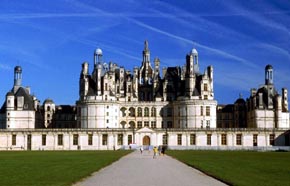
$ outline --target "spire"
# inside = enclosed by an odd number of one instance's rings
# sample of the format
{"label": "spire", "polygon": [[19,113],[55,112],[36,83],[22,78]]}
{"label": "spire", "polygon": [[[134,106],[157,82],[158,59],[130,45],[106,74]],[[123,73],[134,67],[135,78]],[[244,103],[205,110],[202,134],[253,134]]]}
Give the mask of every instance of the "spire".
{"label": "spire", "polygon": [[144,43],[143,58],[143,62],[150,62],[150,53],[148,45],[148,41],[146,39]]}

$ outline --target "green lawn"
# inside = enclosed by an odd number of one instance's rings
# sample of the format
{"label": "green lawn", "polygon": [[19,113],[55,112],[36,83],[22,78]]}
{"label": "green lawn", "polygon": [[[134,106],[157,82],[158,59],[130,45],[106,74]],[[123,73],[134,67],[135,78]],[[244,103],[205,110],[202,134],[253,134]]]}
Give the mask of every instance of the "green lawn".
{"label": "green lawn", "polygon": [[188,150],[184,151],[168,151],[167,154],[174,157],[179,160],[206,173],[233,185],[246,186],[252,185],[259,186],[275,186],[273,185],[285,186],[290,185],[290,152],[262,152],[240,151],[199,151]]}
{"label": "green lawn", "polygon": [[12,151],[2,151],[0,154],[0,185],[3,186],[9,185],[26,186],[38,185],[43,186],[68,186],[75,182],[108,165],[117,160],[121,157],[131,152],[131,151],[55,151],[24,151],[20,152]]}

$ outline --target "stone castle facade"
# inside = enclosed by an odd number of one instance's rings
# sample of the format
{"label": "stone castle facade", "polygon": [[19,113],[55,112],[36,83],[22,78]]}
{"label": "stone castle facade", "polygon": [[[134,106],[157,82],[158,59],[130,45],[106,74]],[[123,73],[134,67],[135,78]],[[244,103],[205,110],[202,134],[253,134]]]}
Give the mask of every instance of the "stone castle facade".
{"label": "stone castle facade", "polygon": [[269,64],[265,69],[265,84],[258,89],[252,89],[249,98],[245,100],[240,97],[234,104],[226,105],[218,105],[214,98],[213,77],[213,66],[208,66],[202,74],[199,70],[199,59],[197,50],[193,49],[186,55],[184,66],[180,66],[164,68],[160,71],[160,58],[155,58],[151,64],[149,45],[145,40],[142,56],[141,67],[136,67],[131,71],[111,62],[107,64],[102,60],[103,52],[99,48],[95,50],[93,68],[90,74],[89,62],[84,62],[80,73],[79,86],[79,98],[75,105],[57,105],[50,99],[46,99],[42,106],[36,97],[30,94],[30,89],[21,85],[22,75],[22,69],[18,65],[14,70],[14,87],[6,94],[6,100],[0,111],[0,149],[21,149],[68,150],[85,149],[89,150],[98,149],[112,149],[127,148],[131,146],[165,145],[171,148],[183,149],[202,148],[226,149],[230,148],[239,149],[252,148],[257,146],[263,148],[272,148],[276,146],[289,146],[290,137],[289,132],[290,127],[288,106],[287,89],[282,88],[282,95],[279,95],[275,88],[273,79],[274,75],[273,67]]}

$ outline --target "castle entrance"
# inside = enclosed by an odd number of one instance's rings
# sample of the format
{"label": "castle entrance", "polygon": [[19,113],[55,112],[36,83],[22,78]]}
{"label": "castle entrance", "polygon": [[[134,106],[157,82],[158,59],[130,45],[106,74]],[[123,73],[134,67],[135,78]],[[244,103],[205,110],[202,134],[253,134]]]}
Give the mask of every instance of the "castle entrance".
{"label": "castle entrance", "polygon": [[144,136],[143,139],[143,146],[149,146],[150,144],[150,137],[148,136]]}

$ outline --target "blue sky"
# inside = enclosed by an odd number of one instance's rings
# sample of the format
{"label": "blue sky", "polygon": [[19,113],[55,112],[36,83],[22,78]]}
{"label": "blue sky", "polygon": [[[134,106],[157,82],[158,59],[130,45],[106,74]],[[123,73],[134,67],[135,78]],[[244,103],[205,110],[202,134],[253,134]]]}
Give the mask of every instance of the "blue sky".
{"label": "blue sky", "polygon": [[13,86],[13,72],[14,66],[19,65],[23,67],[23,86],[31,86],[31,92],[42,102],[47,98],[53,99],[56,104],[74,104],[78,97],[78,88],[81,65],[85,60],[89,62],[91,72],[93,65],[93,52],[99,46],[103,51],[103,59],[107,62],[111,61],[131,70],[136,66],[141,65],[144,40],[148,40],[151,53],[151,62],[157,55],[161,61],[161,67],[180,66],[185,65],[185,56],[194,46],[199,53],[199,61],[201,73],[209,64],[214,66],[214,84],[215,98],[219,104],[232,103],[242,94],[244,99],[248,97],[251,88],[257,88],[264,83],[264,69],[267,64],[271,64],[274,68],[274,82],[279,94],[282,87],[290,88],[290,1],[286,0],[265,1],[259,0],[236,1],[232,0],[213,0],[153,1],[143,0],[139,1],[127,0],[122,1],[106,0],[102,1],[88,0],[70,1],[36,0],[0,0],[0,100],[2,104],[6,94]]}

